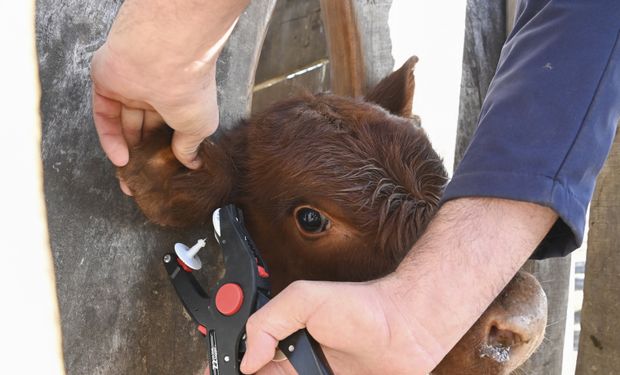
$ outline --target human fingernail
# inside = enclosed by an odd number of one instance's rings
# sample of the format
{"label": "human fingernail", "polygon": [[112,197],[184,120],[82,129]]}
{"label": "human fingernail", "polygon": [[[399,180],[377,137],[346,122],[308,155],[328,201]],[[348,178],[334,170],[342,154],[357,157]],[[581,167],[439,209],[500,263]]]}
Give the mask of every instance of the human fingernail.
{"label": "human fingernail", "polygon": [[133,196],[133,195],[127,184],[126,184],[124,180],[120,179],[119,178],[119,182],[121,190],[123,193],[129,196]]}
{"label": "human fingernail", "polygon": [[249,362],[247,353],[245,354],[243,358],[240,365],[240,368],[242,372],[246,373],[248,365],[248,361]]}

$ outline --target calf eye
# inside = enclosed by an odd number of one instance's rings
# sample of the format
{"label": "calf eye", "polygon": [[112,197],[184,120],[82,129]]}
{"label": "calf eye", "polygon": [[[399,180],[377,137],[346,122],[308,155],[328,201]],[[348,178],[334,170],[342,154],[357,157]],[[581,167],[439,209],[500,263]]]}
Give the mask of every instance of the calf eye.
{"label": "calf eye", "polygon": [[302,207],[297,210],[296,214],[296,218],[300,228],[304,231],[308,233],[315,234],[323,232],[327,229],[329,224],[329,220],[317,210],[307,207]]}

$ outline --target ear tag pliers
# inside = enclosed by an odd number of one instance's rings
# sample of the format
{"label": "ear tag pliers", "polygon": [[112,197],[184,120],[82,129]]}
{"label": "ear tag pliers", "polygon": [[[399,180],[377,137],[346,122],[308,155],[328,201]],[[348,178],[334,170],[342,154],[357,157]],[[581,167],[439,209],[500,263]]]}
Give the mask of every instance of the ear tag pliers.
{"label": "ear tag pliers", "polygon": [[[265,264],[244,225],[241,210],[231,204],[216,210],[213,215],[213,223],[216,239],[222,251],[225,269],[225,274],[207,293],[191,273],[202,266],[195,253],[206,244],[205,240],[199,240],[197,244],[190,249],[180,243],[175,246],[176,254],[170,253],[164,255],[163,260],[165,267],[178,296],[189,314],[198,325],[199,330],[207,339],[210,375],[238,375],[241,359],[245,351],[245,325],[250,315],[269,301],[270,295],[269,275]],[[304,328],[281,341],[278,346],[300,375],[326,375],[332,373],[319,345]]]}

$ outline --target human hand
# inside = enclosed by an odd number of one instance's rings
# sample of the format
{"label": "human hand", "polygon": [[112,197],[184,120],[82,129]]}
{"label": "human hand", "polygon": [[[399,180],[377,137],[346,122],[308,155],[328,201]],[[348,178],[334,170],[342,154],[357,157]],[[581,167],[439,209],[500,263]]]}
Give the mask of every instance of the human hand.
{"label": "human hand", "polygon": [[196,157],[199,144],[218,127],[218,114],[215,77],[215,61],[210,61],[198,70],[188,73],[187,68],[150,61],[147,57],[141,61],[127,61],[123,56],[114,52],[114,47],[107,42],[95,53],[91,67],[91,75],[93,83],[92,100],[94,120],[102,147],[109,158],[117,167],[126,165],[129,157],[128,148],[136,145],[150,132],[165,123],[175,130],[172,141],[172,149],[178,160],[188,167],[194,169],[200,166],[200,162]]}
{"label": "human hand", "polygon": [[127,0],[121,8],[105,43],[95,54],[91,63],[91,77],[93,82],[92,99],[94,120],[102,147],[113,164],[120,166],[127,164],[129,156],[128,148],[136,144],[153,129],[165,123],[175,130],[172,141],[172,149],[176,157],[186,166],[194,169],[200,166],[201,161],[197,159],[198,145],[217,129],[218,116],[215,77],[215,67],[217,58],[239,15],[250,0],[197,2],[190,0]]}
{"label": "human hand", "polygon": [[404,315],[392,290],[393,277],[365,283],[346,283],[299,281],[292,284],[249,318],[246,327],[248,348],[241,365],[242,372],[246,374],[296,374],[289,362],[271,362],[278,342],[305,326],[314,338],[322,345],[324,353],[335,374],[375,374],[379,373],[402,374],[428,374],[450,348],[441,348],[424,327]]}

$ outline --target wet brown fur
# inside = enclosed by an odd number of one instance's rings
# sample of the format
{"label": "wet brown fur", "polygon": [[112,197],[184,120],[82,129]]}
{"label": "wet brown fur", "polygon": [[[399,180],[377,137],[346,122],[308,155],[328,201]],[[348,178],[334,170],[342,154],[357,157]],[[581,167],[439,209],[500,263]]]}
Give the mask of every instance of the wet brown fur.
{"label": "wet brown fur", "polygon": [[[221,136],[217,143],[206,141],[199,152],[205,166],[195,171],[188,170],[173,158],[169,145],[170,135],[163,132],[152,137],[132,151],[129,165],[119,170],[119,174],[127,183],[140,207],[151,220],[159,224],[180,227],[205,221],[215,208],[230,202],[240,205],[246,213],[249,230],[263,249],[264,255],[274,272],[274,288],[279,289],[297,279],[346,280],[366,280],[378,277],[394,269],[423,230],[437,208],[447,177],[441,160],[433,149],[423,129],[406,116],[410,115],[414,80],[411,71],[417,59],[411,59],[403,67],[381,82],[366,100],[345,98],[328,94],[306,95],[281,102],[242,123],[229,133]],[[327,241],[320,239],[289,243],[286,256],[270,240],[285,228],[295,207],[308,204],[330,215],[335,223],[344,222],[350,235]]]}

